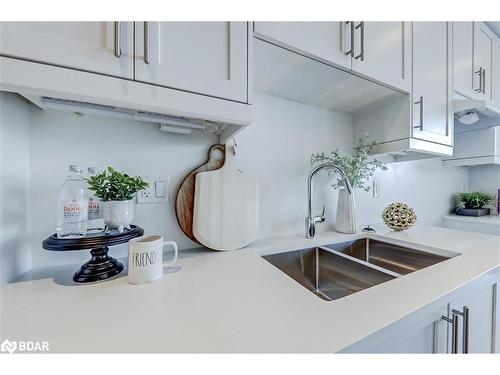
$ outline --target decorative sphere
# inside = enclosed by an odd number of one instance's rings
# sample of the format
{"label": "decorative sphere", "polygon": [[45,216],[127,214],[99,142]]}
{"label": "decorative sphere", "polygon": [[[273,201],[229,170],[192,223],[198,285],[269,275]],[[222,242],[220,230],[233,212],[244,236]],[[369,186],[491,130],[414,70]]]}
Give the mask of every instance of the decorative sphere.
{"label": "decorative sphere", "polygon": [[411,228],[415,224],[417,217],[415,211],[410,207],[406,204],[399,202],[391,204],[383,210],[382,217],[385,224],[390,228],[396,231],[400,231],[405,230]]}

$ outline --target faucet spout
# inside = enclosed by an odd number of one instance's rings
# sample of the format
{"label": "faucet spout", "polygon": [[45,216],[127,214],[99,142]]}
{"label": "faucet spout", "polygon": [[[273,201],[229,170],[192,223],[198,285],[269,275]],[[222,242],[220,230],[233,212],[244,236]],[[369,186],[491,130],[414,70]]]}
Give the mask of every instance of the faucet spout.
{"label": "faucet spout", "polygon": [[313,179],[316,174],[320,171],[324,169],[330,169],[336,171],[341,177],[346,188],[348,193],[351,194],[353,193],[353,189],[351,184],[344,170],[335,164],[333,163],[325,163],[320,165],[319,165],[312,169],[308,177],[308,215],[306,218],[306,226],[305,237],[309,239],[315,239],[316,227],[316,223],[321,223],[325,221],[325,208],[323,208],[323,213],[319,216],[314,216],[312,212],[313,200]]}

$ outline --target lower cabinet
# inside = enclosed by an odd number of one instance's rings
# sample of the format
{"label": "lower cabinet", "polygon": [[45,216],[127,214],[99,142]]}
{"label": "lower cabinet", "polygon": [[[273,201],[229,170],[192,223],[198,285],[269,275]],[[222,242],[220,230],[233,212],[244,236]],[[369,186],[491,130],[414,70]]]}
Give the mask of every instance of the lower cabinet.
{"label": "lower cabinet", "polygon": [[[457,293],[453,293],[450,299],[450,306],[449,317],[452,318],[455,308],[455,313],[459,312],[458,339],[457,346],[460,353],[466,352],[471,353],[496,353],[500,352],[498,340],[498,330],[496,326],[498,319],[498,309],[496,306],[498,299],[498,290],[499,278],[498,273],[492,273],[484,276],[477,280],[462,287]],[[464,324],[467,320],[467,316],[463,316],[464,308],[468,310],[468,333]],[[468,350],[463,346],[468,347]]]}
{"label": "lower cabinet", "polygon": [[[498,325],[499,311],[497,304],[499,294],[498,287],[500,280],[499,271],[495,270],[463,286],[444,297],[432,303],[404,318],[343,350],[346,353],[451,353],[455,352],[462,353],[466,351],[470,353],[500,353],[500,345]],[[468,308],[468,313],[464,314],[464,308]],[[468,329],[464,323],[468,318]]]}

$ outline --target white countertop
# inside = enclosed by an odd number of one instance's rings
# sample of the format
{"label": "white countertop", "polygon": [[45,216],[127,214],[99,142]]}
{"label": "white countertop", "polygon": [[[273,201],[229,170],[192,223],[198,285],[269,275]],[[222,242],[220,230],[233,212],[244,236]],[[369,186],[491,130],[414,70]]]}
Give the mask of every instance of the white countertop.
{"label": "white countertop", "polygon": [[443,216],[443,220],[458,221],[460,222],[475,223],[500,226],[500,216],[498,215],[489,215],[478,217],[467,216],[452,214],[448,215]]}
{"label": "white countertop", "polygon": [[457,252],[463,255],[334,301],[324,301],[297,283],[258,255],[303,248],[316,244],[327,244],[365,237],[365,233],[346,235],[331,232],[323,234],[314,242],[298,236],[257,241],[247,248],[234,252],[184,251],[176,267],[171,267],[159,282],[136,286],[128,284],[126,276],[93,285],[75,285],[70,279],[77,266],[32,271],[20,281],[2,286],[0,290],[1,312],[0,339],[49,341],[51,352],[336,352],[406,316],[462,285],[500,265],[500,237],[428,226],[418,225],[409,231],[397,233],[376,225],[377,233],[369,236],[433,252]]}

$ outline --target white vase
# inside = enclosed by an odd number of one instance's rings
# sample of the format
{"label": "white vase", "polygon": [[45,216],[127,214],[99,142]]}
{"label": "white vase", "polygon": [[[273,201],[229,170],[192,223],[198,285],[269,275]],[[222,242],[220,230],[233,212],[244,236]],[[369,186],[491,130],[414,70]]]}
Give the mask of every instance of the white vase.
{"label": "white vase", "polygon": [[118,229],[119,233],[123,232],[124,228],[129,228],[129,227],[133,220],[134,212],[134,199],[126,201],[108,201],[104,202],[104,208],[103,212],[104,220],[106,227],[110,229]]}
{"label": "white vase", "polygon": [[339,189],[337,208],[336,220],[336,224],[335,228],[337,232],[349,234],[356,233],[357,229],[357,222],[355,202],[354,191],[350,195],[345,188]]}

